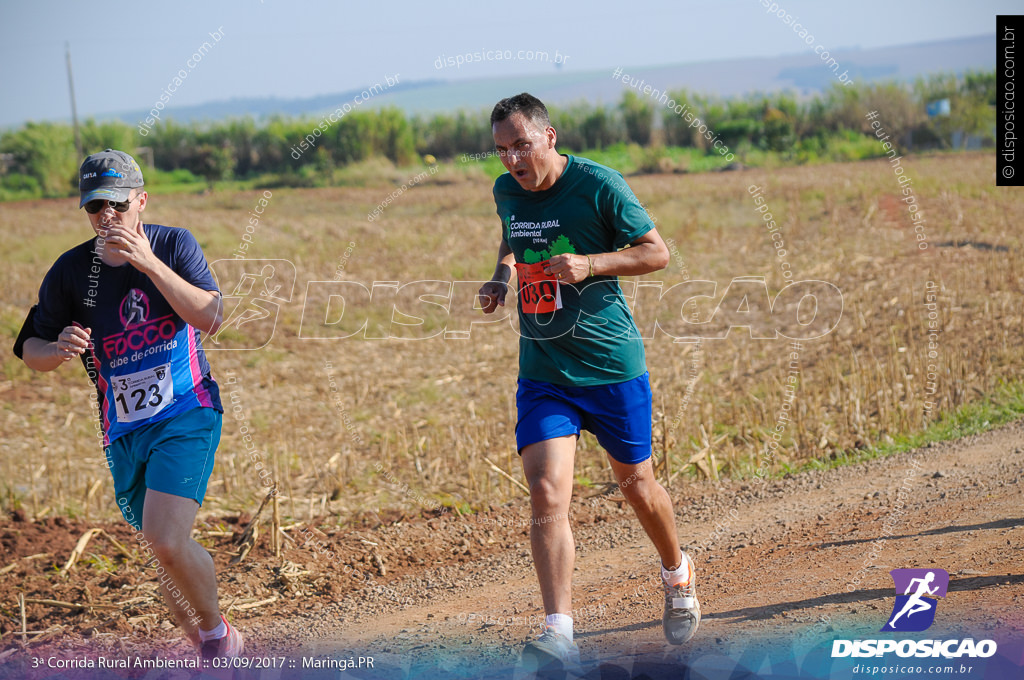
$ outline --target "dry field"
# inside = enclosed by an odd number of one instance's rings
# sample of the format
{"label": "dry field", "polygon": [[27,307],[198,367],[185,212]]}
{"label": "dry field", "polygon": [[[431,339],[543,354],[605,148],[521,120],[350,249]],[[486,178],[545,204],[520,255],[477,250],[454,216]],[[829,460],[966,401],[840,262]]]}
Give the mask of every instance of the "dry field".
{"label": "dry field", "polygon": [[[764,277],[771,298],[779,294],[786,265],[794,279],[833,283],[843,297],[818,295],[818,317],[840,319],[831,333],[801,342],[791,384],[791,340],[752,338],[747,328],[734,328],[726,338],[679,343],[661,330],[645,342],[654,392],[657,455],[668,460],[662,473],[676,482],[688,476],[749,476],[763,466],[776,471],[886,441],[1023,377],[1021,354],[1024,201],[1013,190],[994,187],[994,161],[987,153],[903,159],[925,221],[919,241],[891,165],[884,161],[776,170],[631,177],[629,182],[674,248],[668,269],[644,279],[671,286],[691,278],[717,282],[714,298],[682,309],[683,297],[667,295],[655,312],[648,287],[637,306],[638,323],[649,334],[656,313],[662,326],[681,336],[682,319],[710,321],[702,335],[720,335],[746,311],[760,318],[758,334],[798,334],[812,309],[809,298],[798,313],[794,296],[771,309],[763,296],[735,294],[758,290],[758,283],[729,284],[738,277]],[[246,424],[281,491],[283,523],[324,516],[341,526],[373,513],[418,514],[443,503],[463,513],[523,495],[521,471],[514,448],[514,393],[518,337],[509,323],[475,326],[468,338],[300,339],[300,325],[326,336],[334,331],[311,320],[324,317],[325,295],[306,295],[309,281],[472,281],[488,278],[500,234],[487,177],[445,168],[395,197],[375,222],[365,216],[420,170],[387,170],[367,186],[316,190],[275,189],[251,235],[250,258],[288,259],[297,271],[294,295],[282,305],[272,341],[260,350],[209,353],[229,409],[232,390],[241,422],[228,415],[203,514],[216,516],[254,509],[262,495],[260,477],[244,447],[238,425]],[[93,391],[77,362],[51,374],[34,374],[9,352],[47,266],[64,250],[91,235],[85,218],[69,199],[0,205],[4,235],[0,348],[3,443],[0,452],[0,508],[36,518],[63,515],[94,521],[115,519],[111,484],[89,414]],[[146,221],[189,227],[211,260],[232,257],[262,192],[152,196]],[[588,434],[577,458],[579,483],[598,484],[612,480],[604,455]],[[427,330],[466,328],[475,319],[467,286],[458,286],[451,319],[426,318]],[[786,254],[779,258],[747,187],[757,184],[780,229]],[[935,292],[936,343],[929,358],[927,288]],[[370,328],[386,326],[391,313],[384,307],[369,310]],[[779,421],[790,384],[789,421]],[[778,450],[767,446],[781,424]]]}

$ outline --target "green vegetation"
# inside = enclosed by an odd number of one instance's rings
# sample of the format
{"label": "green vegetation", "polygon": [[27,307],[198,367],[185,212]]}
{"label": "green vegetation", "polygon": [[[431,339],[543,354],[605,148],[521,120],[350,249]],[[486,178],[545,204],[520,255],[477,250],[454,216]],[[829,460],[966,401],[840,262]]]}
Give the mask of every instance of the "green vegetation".
{"label": "green vegetation", "polygon": [[[957,134],[962,147],[971,134],[986,146],[994,145],[995,72],[933,75],[908,87],[892,83],[839,86],[803,102],[786,93],[722,100],[680,90],[666,93],[679,107],[670,111],[659,101],[632,91],[625,92],[617,106],[608,107],[583,103],[554,107],[551,113],[561,149],[581,149],[590,158],[628,174],[664,172],[701,172],[720,168],[734,161],[760,167],[856,160],[884,154],[864,114],[876,110],[890,140],[901,152],[951,148]],[[493,150],[488,111],[407,117],[395,108],[350,112],[333,124],[319,118],[272,118],[259,125],[250,118],[183,125],[168,119],[144,136],[126,123],[86,121],[81,130],[85,154],[111,147],[134,151],[146,174],[147,186],[160,192],[200,190],[227,181],[230,188],[304,187],[363,184],[362,173],[345,173],[346,168],[377,160],[405,167],[428,155],[468,168],[479,166],[487,175],[496,176],[504,171]],[[0,168],[0,201],[75,195],[78,163],[71,127],[61,123],[30,123],[0,136],[0,150],[8,159]],[[944,98],[950,101],[950,116],[927,118],[925,105]],[[687,113],[695,115],[712,134],[702,134]]]}
{"label": "green vegetation", "polygon": [[807,469],[825,469],[853,464],[915,449],[934,443],[953,440],[987,431],[1018,419],[1024,416],[1024,383],[1004,384],[993,392],[985,395],[978,402],[969,402],[951,411],[942,413],[937,420],[921,430],[897,434],[882,443],[865,448],[837,452],[827,459],[815,459],[793,469],[783,469],[776,476]]}

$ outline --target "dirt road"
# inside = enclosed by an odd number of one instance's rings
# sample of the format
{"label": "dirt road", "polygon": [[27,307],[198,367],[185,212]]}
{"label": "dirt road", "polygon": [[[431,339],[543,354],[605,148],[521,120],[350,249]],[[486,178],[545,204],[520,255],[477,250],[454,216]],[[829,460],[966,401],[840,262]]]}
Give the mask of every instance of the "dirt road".
{"label": "dirt road", "polygon": [[[925,633],[894,634],[915,639],[994,639],[1000,648],[992,659],[954,659],[948,664],[978,664],[971,677],[1021,677],[1024,632],[1024,420],[990,432],[846,468],[804,473],[773,482],[676,483],[673,489],[681,535],[695,559],[704,618],[694,643],[681,649],[664,645],[660,624],[662,599],[657,577],[657,556],[619,497],[581,488],[572,505],[578,555],[573,590],[577,637],[588,678],[664,677],[746,677],[743,668],[767,677],[850,677],[854,663],[884,664],[878,659],[830,659],[832,640],[895,637],[877,633],[890,615],[895,595],[890,568],[938,568],[950,574],[948,595],[939,601],[933,626]],[[281,561],[273,560],[260,545],[240,566],[227,566],[228,538],[215,546],[225,602],[244,603],[230,614],[245,633],[251,654],[288,652],[296,667],[285,666],[282,677],[339,677],[337,670],[317,669],[314,659],[374,657],[374,668],[346,670],[340,677],[511,677],[519,647],[537,631],[541,603],[530,560],[526,500],[470,516],[390,517],[381,523],[327,534],[294,527]],[[5,669],[25,671],[25,661],[49,654],[141,654],[185,652],[184,643],[155,622],[158,605],[134,613],[130,608],[97,627],[98,613],[31,609],[30,630],[60,623],[62,632],[23,650],[15,644],[8,609],[19,591],[30,597],[72,598],[62,587],[93,594],[96,601],[121,601],[113,586],[129,593],[145,588],[148,575],[127,563],[113,575],[92,575],[80,568],[67,584],[57,584],[34,559],[1,576]],[[3,529],[3,565],[25,557],[46,536],[60,563],[84,526],[44,527],[10,521]],[[138,618],[126,624],[133,614],[155,620],[145,631]],[[276,677],[280,671],[263,671],[249,676]],[[243,607],[277,596],[271,604]]]}

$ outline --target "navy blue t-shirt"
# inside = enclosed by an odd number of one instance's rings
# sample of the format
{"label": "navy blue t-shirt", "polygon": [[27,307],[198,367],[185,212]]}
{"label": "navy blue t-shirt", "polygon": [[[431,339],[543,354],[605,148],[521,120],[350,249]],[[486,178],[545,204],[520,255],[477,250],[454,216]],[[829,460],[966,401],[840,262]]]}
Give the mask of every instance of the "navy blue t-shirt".
{"label": "navy blue t-shirt", "polygon": [[[76,323],[91,330],[92,347],[81,357],[90,379],[96,384],[106,445],[140,426],[173,417],[198,406],[223,411],[218,389],[200,342],[200,331],[179,317],[152,281],[129,263],[115,267],[105,264],[95,252],[96,237],[64,253],[48,271],[40,288],[34,323],[35,336],[54,342],[65,327]],[[203,290],[219,292],[200,247],[190,232],[181,228],[144,224],[143,228],[155,255],[187,282]]]}

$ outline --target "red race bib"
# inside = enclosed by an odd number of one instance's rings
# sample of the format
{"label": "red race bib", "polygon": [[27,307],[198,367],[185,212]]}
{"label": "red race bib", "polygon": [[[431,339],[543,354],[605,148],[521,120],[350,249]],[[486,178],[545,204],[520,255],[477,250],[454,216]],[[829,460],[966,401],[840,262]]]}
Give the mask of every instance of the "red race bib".
{"label": "red race bib", "polygon": [[530,264],[516,263],[517,276],[519,284],[519,301],[520,309],[526,314],[550,313],[562,308],[562,303],[559,284],[554,274],[544,274],[544,267],[547,265],[547,261]]}

